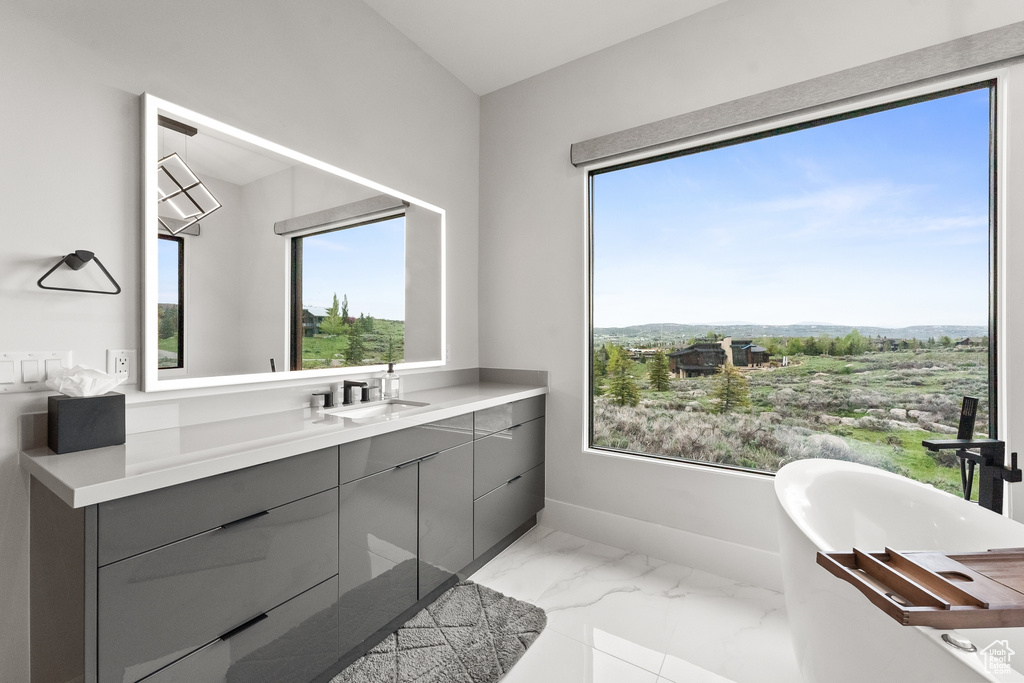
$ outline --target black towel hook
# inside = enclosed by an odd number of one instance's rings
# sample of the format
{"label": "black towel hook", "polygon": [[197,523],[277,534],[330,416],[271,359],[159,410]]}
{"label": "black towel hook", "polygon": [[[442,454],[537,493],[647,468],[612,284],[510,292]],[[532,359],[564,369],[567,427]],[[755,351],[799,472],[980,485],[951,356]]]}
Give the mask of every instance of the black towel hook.
{"label": "black towel hook", "polygon": [[[121,293],[121,288],[93,252],[85,250],[77,250],[62,258],[55,266],[48,271],[37,281],[37,285],[43,289],[106,294],[115,295]],[[107,291],[46,286],[42,282],[63,264],[76,271],[84,267],[90,261],[94,261],[108,279],[114,286],[117,291]]]}

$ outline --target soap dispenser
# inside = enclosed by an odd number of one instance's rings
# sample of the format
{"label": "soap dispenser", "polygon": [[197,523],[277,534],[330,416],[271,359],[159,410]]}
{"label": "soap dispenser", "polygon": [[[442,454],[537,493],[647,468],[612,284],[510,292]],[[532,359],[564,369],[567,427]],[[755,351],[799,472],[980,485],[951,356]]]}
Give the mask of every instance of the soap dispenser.
{"label": "soap dispenser", "polygon": [[394,372],[394,363],[388,362],[388,372],[383,376],[382,391],[384,400],[391,399],[396,399],[400,397],[400,379],[397,373]]}

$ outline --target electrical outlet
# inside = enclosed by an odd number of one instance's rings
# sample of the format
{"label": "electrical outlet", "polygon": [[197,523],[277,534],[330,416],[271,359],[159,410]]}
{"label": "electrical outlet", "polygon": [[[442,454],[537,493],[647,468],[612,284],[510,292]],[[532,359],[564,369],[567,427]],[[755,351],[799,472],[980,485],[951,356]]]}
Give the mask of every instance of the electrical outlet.
{"label": "electrical outlet", "polygon": [[126,376],[126,378],[121,384],[135,384],[138,382],[137,353],[135,349],[107,349],[107,374]]}

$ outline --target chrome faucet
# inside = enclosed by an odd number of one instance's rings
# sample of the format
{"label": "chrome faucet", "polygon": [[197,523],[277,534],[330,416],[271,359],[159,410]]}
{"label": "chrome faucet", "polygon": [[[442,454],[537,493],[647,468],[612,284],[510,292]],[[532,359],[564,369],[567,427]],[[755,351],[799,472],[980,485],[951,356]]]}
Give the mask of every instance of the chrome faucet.
{"label": "chrome faucet", "polygon": [[364,402],[369,400],[369,392],[368,383],[364,381],[356,381],[344,380],[343,385],[343,405],[348,405],[353,403],[352,398],[352,390],[355,386],[361,388],[360,400]]}

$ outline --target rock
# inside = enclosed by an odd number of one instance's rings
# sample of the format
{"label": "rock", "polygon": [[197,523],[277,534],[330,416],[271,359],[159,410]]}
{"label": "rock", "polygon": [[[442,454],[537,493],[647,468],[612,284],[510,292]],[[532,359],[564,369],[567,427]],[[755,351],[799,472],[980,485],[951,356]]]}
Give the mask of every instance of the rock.
{"label": "rock", "polygon": [[811,380],[808,384],[815,385],[824,385],[827,383],[823,380]]}
{"label": "rock", "polygon": [[856,419],[851,417],[841,417],[841,424],[845,426],[856,426]]}
{"label": "rock", "polygon": [[918,410],[910,410],[906,412],[908,417],[915,420],[932,422],[937,418],[936,414],[930,412]]}
{"label": "rock", "polygon": [[885,431],[888,427],[888,420],[883,420],[873,416],[869,415],[855,420],[854,425],[859,428],[877,431]]}
{"label": "rock", "polygon": [[909,422],[894,420],[889,420],[890,429],[908,431],[925,431],[919,424]]}
{"label": "rock", "polygon": [[887,411],[877,408],[867,409],[867,415],[877,417],[887,417],[888,415]]}
{"label": "rock", "polygon": [[837,416],[833,416],[822,414],[817,417],[818,422],[827,425],[842,425],[842,418]]}
{"label": "rock", "polygon": [[959,430],[956,428],[934,422],[918,422],[925,430],[932,432],[946,434],[956,434]]}
{"label": "rock", "polygon": [[889,409],[889,414],[893,419],[902,421],[906,421],[908,416],[907,410],[903,409],[895,408]]}

